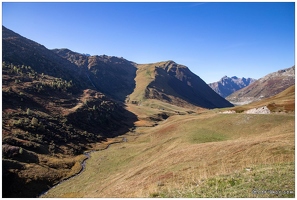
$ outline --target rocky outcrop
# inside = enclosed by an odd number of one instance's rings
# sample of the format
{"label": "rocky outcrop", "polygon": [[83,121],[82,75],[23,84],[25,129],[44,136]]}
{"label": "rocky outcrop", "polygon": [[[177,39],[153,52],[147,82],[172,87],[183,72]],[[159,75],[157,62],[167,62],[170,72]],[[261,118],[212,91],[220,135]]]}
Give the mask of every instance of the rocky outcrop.
{"label": "rocky outcrop", "polygon": [[267,106],[262,106],[264,107],[255,108],[248,110],[244,113],[248,114],[269,114],[271,113],[269,109],[268,110]]}

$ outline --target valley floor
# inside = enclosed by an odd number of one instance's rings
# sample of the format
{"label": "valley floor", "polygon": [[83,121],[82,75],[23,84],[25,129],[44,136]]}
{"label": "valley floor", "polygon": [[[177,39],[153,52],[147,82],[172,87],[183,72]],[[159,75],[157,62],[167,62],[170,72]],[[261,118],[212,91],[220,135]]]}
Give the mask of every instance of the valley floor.
{"label": "valley floor", "polygon": [[154,104],[139,106],[130,104],[127,108],[138,116],[139,121],[135,122],[136,128],[122,136],[124,142],[113,144],[107,150],[94,152],[86,163],[86,168],[84,172],[52,189],[41,197],[295,197],[295,164],[294,160],[295,154],[295,114],[270,114],[266,115],[240,114],[221,114],[216,110],[177,110],[177,108]]}

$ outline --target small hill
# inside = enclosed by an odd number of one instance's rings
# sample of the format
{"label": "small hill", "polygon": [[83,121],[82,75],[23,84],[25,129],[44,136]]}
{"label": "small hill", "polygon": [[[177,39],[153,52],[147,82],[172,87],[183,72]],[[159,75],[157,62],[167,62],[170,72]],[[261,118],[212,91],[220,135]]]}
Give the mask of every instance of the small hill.
{"label": "small hill", "polygon": [[129,97],[128,101],[134,103],[138,104],[147,99],[157,99],[169,103],[180,106],[184,106],[189,104],[205,108],[213,108],[232,107],[233,105],[220,96],[211,89],[201,78],[190,71],[186,66],[178,64],[172,61],[168,61],[166,62],[162,62],[147,64],[138,65],[136,75],[135,82],[136,80],[136,86],[133,92]]}
{"label": "small hill", "polygon": [[225,98],[226,97],[238,90],[243,88],[249,85],[255,81],[256,81],[256,79],[250,78],[239,78],[235,76],[231,77],[223,76],[219,81],[212,83],[207,84],[216,92],[220,95]]}
{"label": "small hill", "polygon": [[239,105],[245,104],[256,101],[273,96],[281,92],[291,86],[295,84],[295,66],[293,66],[293,67],[281,70],[271,73],[260,79],[259,79],[248,86],[242,89],[235,92],[226,98],[228,100],[234,104]]}

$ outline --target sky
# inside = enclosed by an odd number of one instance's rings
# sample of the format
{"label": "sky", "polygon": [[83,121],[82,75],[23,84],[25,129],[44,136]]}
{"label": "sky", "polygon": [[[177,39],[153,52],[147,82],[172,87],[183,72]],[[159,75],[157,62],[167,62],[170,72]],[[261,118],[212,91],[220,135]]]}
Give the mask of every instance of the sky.
{"label": "sky", "polygon": [[187,67],[207,83],[218,81],[225,75],[258,79],[272,72],[291,67],[295,64],[295,2],[279,3],[275,2],[265,3],[249,2],[245,3],[195,2],[182,3],[178,2],[131,2],[127,3],[121,2],[91,2],[87,3],[73,2],[28,3],[20,2],[2,2],[2,25],[9,29],[50,49],[59,48],[67,48],[76,52],[94,55],[105,55],[122,57],[128,60],[141,64],[172,60]]}

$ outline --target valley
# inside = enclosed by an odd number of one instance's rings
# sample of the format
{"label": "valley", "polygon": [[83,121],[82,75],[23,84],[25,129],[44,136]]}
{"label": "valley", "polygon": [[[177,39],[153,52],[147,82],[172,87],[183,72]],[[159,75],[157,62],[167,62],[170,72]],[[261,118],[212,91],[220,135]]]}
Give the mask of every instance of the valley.
{"label": "valley", "polygon": [[[294,114],[279,114],[259,115],[237,114],[220,114],[218,110],[194,110],[190,115],[187,109],[180,110],[168,109],[164,103],[153,102],[160,108],[153,108],[146,106],[139,106],[128,103],[127,108],[138,116],[139,121],[135,122],[136,128],[122,136],[126,138],[126,142],[118,143],[103,151],[95,151],[86,163],[86,170],[78,176],[63,183],[57,187],[52,189],[42,197],[190,197],[241,197],[291,197],[295,194],[273,195],[252,194],[253,187],[259,190],[264,189],[294,191],[294,139],[295,135]],[[276,177],[270,186],[263,180],[270,177],[274,174],[282,173],[282,177]],[[152,117],[162,113],[167,113],[168,118],[157,121]],[[224,188],[214,189],[217,185],[216,181],[226,181]],[[204,194],[201,190],[216,190]],[[230,190],[230,193],[225,193],[225,190]],[[262,173],[263,169],[268,174]],[[172,114],[179,112],[184,114]],[[147,110],[151,111],[149,115]]]}
{"label": "valley", "polygon": [[[266,76],[237,91],[235,94],[252,94],[251,98],[258,100],[243,106],[235,106],[217,93],[187,67],[171,60],[144,64],[138,64],[120,57],[103,55],[89,55],[77,53],[65,48],[51,50],[2,26],[3,55],[2,70],[2,168],[3,197],[25,198],[40,197],[204,197],[294,197],[295,155],[295,66]],[[249,114],[249,110],[263,108],[268,110],[267,114]],[[262,190],[282,191],[282,194],[270,193],[260,194]],[[259,98],[263,87],[267,96]],[[233,98],[240,100],[242,95]],[[243,100],[250,97],[244,95]]]}

